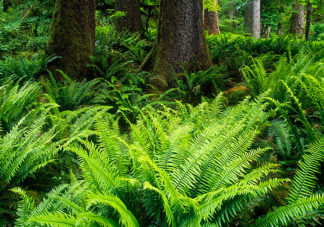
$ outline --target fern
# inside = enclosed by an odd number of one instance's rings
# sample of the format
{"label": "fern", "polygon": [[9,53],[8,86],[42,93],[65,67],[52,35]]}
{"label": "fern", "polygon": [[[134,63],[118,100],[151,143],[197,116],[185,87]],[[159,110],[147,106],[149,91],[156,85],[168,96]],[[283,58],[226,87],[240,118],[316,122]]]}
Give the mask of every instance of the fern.
{"label": "fern", "polygon": [[258,225],[263,226],[287,226],[296,222],[300,222],[304,219],[308,219],[310,214],[315,213],[319,216],[323,216],[323,212],[319,209],[324,203],[324,195],[322,194],[313,193],[316,185],[316,175],[319,171],[324,155],[324,136],[320,140],[315,142],[310,145],[300,164],[292,183],[287,200],[287,206],[282,206],[269,213],[266,217],[260,218],[257,222]]}
{"label": "fern", "polygon": [[[121,134],[117,121],[109,115],[98,115],[95,129],[98,145],[88,139],[81,139],[64,147],[78,156],[83,179],[78,180],[73,177],[75,183],[58,192],[57,196],[49,196],[38,206],[32,209],[26,223],[37,223],[58,226],[82,224],[90,226],[95,223],[105,226],[118,220],[121,225],[128,226],[150,225],[151,224],[177,226],[196,226],[215,223],[222,225],[230,222],[243,211],[243,203],[257,201],[287,180],[266,178],[269,174],[277,172],[278,165],[265,163],[255,166],[254,164],[267,149],[251,149],[254,139],[259,133],[257,129],[263,125],[268,116],[263,110],[267,105],[262,104],[264,97],[259,97],[254,103],[247,99],[237,106],[223,111],[223,98],[221,93],[212,103],[205,102],[195,107],[178,103],[178,108],[174,109],[161,105],[160,110],[149,107],[143,109],[136,124],[130,123],[131,131],[129,135]],[[26,215],[21,214],[21,220],[26,220]]]}
{"label": "fern", "polygon": [[0,158],[1,170],[0,175],[3,183],[2,188],[10,182],[12,184],[21,182],[24,179],[30,174],[34,172],[39,168],[46,164],[48,161],[58,150],[60,142],[53,142],[52,140],[55,136],[55,127],[44,132],[43,129],[45,127],[48,110],[38,115],[39,118],[29,127],[22,127],[26,121],[25,117],[7,134],[1,137],[0,144]]}
{"label": "fern", "polygon": [[9,80],[9,81],[0,87],[0,119],[3,123],[3,129],[6,131],[10,130],[23,116],[27,114],[29,110],[34,107],[35,102],[40,98],[40,87],[38,83],[34,82],[28,82],[21,86],[19,84]]}
{"label": "fern", "polygon": [[289,129],[286,125],[284,121],[280,120],[272,120],[271,122],[271,126],[269,129],[269,134],[274,136],[275,137],[274,140],[277,148],[281,157],[285,159],[289,158],[291,154],[292,150],[292,143],[291,145],[292,136]]}
{"label": "fern", "polygon": [[92,80],[88,82],[77,82],[73,81],[63,72],[59,70],[61,74],[65,81],[58,83],[55,79],[53,75],[49,72],[50,79],[43,83],[45,88],[46,88],[47,94],[45,94],[46,98],[51,102],[54,102],[60,105],[60,110],[74,110],[85,104],[90,104],[92,99],[94,98],[95,92],[95,88],[101,81],[97,79]]}

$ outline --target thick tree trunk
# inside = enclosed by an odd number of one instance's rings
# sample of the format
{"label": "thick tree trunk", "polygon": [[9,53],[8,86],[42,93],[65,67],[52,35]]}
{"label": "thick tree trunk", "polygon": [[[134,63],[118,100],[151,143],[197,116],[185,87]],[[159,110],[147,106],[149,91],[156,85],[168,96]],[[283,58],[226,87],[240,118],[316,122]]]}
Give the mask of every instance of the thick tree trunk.
{"label": "thick tree trunk", "polygon": [[[216,35],[220,33],[219,24],[219,18],[218,11],[210,11],[207,9],[205,9],[204,12],[204,29],[208,31],[209,34],[216,34]],[[217,4],[217,0],[215,0],[215,7]]]}
{"label": "thick tree trunk", "polygon": [[116,0],[115,3],[115,10],[117,11],[121,11],[126,13],[126,16],[116,19],[115,23],[115,27],[118,32],[120,32],[126,29],[131,32],[141,32],[143,27],[142,26],[141,16],[140,9],[140,4],[139,0]]}
{"label": "thick tree trunk", "polygon": [[260,38],[261,28],[261,1],[259,0],[253,0],[252,5],[252,31],[251,33],[252,37],[259,38]]}
{"label": "thick tree trunk", "polygon": [[203,29],[203,14],[202,16],[203,9],[202,0],[160,0],[160,10],[157,42],[155,47],[154,60],[154,72],[160,75],[166,74],[167,75],[172,75],[174,69],[175,73],[183,72],[184,66],[190,70],[203,70],[208,69],[211,65],[211,59],[206,42],[205,35]]}
{"label": "thick tree trunk", "polygon": [[89,61],[89,57],[93,52],[95,41],[95,0],[56,0],[50,31],[50,38],[48,44],[47,53],[51,55],[59,56],[62,58],[50,64],[49,68],[55,75],[59,75],[55,71],[57,68],[62,70],[69,76],[74,79],[83,79],[87,74],[86,65]]}
{"label": "thick tree trunk", "polygon": [[11,5],[10,1],[8,0],[3,0],[3,10],[4,12],[8,12],[8,10]]}
{"label": "thick tree trunk", "polygon": [[291,25],[290,32],[295,35],[303,35],[304,33],[304,15],[305,7],[296,0],[293,9],[294,7],[291,19]]}
{"label": "thick tree trunk", "polygon": [[307,8],[306,24],[305,31],[305,37],[306,41],[309,41],[310,35],[311,19],[313,11],[311,4],[308,1]]}

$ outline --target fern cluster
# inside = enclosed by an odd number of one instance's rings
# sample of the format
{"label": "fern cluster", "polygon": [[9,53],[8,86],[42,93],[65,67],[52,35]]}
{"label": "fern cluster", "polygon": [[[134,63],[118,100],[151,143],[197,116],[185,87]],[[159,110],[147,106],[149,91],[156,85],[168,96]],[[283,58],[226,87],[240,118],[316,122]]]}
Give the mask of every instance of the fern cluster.
{"label": "fern cluster", "polygon": [[257,221],[257,226],[289,226],[295,224],[299,225],[304,224],[308,225],[315,222],[319,223],[319,219],[323,217],[324,194],[316,192],[316,188],[317,180],[316,176],[320,171],[324,158],[324,136],[318,141],[316,141],[309,146],[300,163],[298,169],[290,187],[288,196],[286,199],[286,203],[279,207],[277,207],[265,217],[261,218]]}
{"label": "fern cluster", "polygon": [[121,135],[117,122],[111,118],[99,118],[96,127],[98,146],[89,140],[80,140],[66,148],[79,156],[82,178],[78,179],[72,174],[72,184],[62,189],[56,189],[37,207],[32,198],[21,192],[23,199],[20,206],[20,218],[17,223],[23,222],[32,226],[34,222],[58,226],[96,223],[105,226],[115,225],[119,223],[125,226],[134,226],[145,225],[196,226],[213,223],[219,225],[232,221],[236,215],[244,210],[243,204],[253,203],[287,180],[274,178],[265,178],[268,174],[277,172],[279,168],[276,164],[256,162],[267,149],[251,149],[254,139],[258,134],[258,129],[267,119],[261,99],[255,102],[245,101],[236,107],[223,111],[223,98],[220,94],[212,103],[203,103],[196,107],[179,103],[176,110],[164,107],[160,111],[150,108],[144,109],[136,124],[131,124],[131,135]]}

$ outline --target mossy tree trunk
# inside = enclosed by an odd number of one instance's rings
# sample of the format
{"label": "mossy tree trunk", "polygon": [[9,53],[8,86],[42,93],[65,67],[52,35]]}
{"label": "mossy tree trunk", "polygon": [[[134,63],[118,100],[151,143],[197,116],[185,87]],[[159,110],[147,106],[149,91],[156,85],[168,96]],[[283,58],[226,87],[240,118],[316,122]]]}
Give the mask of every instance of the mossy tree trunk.
{"label": "mossy tree trunk", "polygon": [[162,77],[162,75],[167,75],[167,77],[173,74],[173,70],[177,73],[183,72],[184,67],[192,71],[199,70],[205,70],[211,66],[211,58],[209,53],[203,28],[203,9],[202,0],[160,0],[160,12],[158,24],[158,36],[153,56],[154,58],[154,72]]}
{"label": "mossy tree trunk", "polygon": [[301,4],[296,0],[295,1],[291,18],[291,23],[290,32],[295,35],[303,35],[304,33],[304,23],[305,9],[304,5]]}
{"label": "mossy tree trunk", "polygon": [[121,11],[126,13],[126,16],[116,19],[115,24],[115,29],[119,32],[123,31],[125,29],[131,32],[141,32],[143,27],[142,25],[140,9],[140,4],[139,0],[116,0],[115,3],[115,10],[117,11]]}
{"label": "mossy tree trunk", "polygon": [[[205,9],[204,12],[204,29],[208,31],[209,34],[216,34],[216,35],[220,33],[219,24],[219,18],[218,11],[211,11],[207,9]],[[215,0],[215,7],[218,3],[218,0]]]}
{"label": "mossy tree trunk", "polygon": [[50,31],[50,38],[48,43],[47,52],[49,55],[60,56],[61,58],[51,64],[49,68],[55,75],[59,75],[55,71],[57,68],[62,70],[71,78],[80,80],[86,77],[87,74],[86,65],[89,61],[89,57],[92,55],[95,43],[95,0],[56,0],[52,20]]}
{"label": "mossy tree trunk", "polygon": [[245,9],[244,24],[244,31],[250,33],[251,33],[252,29],[252,2],[250,1],[249,3],[248,1]]}
{"label": "mossy tree trunk", "polygon": [[305,34],[305,40],[308,41],[309,41],[310,35],[311,19],[313,12],[312,6],[309,1],[308,3],[307,1],[307,14],[306,19]]}

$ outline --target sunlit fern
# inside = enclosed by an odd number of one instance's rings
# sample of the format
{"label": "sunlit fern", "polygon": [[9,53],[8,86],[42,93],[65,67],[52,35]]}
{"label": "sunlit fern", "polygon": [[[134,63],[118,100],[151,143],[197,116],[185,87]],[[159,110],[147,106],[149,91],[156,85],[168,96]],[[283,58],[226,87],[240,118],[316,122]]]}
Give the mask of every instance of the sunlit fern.
{"label": "sunlit fern", "polygon": [[[131,124],[131,132],[129,136],[121,134],[116,121],[112,119],[98,119],[96,132],[100,145],[96,146],[93,142],[86,140],[80,140],[80,144],[73,144],[67,149],[79,155],[83,179],[78,183],[73,183],[66,188],[68,192],[73,185],[78,184],[83,195],[74,197],[77,193],[71,193],[67,199],[52,198],[48,204],[52,204],[41,212],[34,212],[39,209],[37,206],[29,210],[29,215],[22,211],[17,223],[23,221],[26,226],[38,223],[56,226],[74,225],[79,222],[90,227],[94,223],[108,227],[113,221],[124,226],[144,226],[150,224],[176,226],[199,226],[206,223],[221,225],[229,222],[243,210],[242,203],[259,199],[286,180],[282,179],[264,179],[268,174],[277,172],[277,164],[263,163],[254,164],[267,149],[251,149],[254,139],[258,134],[258,130],[267,119],[261,97],[254,102],[246,100],[237,106],[223,111],[223,98],[220,94],[212,103],[205,102],[196,107],[179,103],[177,109],[171,109],[163,106],[161,110],[150,108],[143,110],[141,116],[136,124]],[[61,204],[60,208],[52,209],[53,204]],[[24,198],[21,207],[28,203],[28,199]],[[73,176],[73,182],[78,182]],[[47,203],[48,197],[42,204]],[[66,192],[59,196],[64,197]]]}

